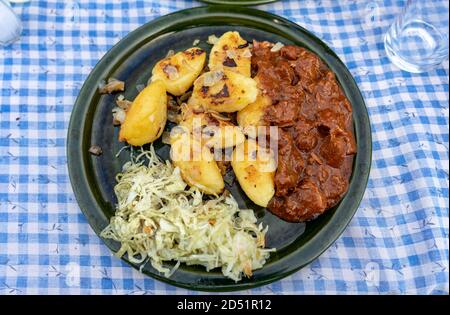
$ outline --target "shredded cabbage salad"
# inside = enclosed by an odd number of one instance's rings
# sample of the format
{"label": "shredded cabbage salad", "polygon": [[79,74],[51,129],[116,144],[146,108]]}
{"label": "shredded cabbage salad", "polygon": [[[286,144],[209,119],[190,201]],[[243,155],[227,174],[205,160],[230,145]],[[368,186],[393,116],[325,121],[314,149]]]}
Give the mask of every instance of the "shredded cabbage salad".
{"label": "shredded cabbage salad", "polygon": [[[256,218],[252,210],[241,210],[230,193],[204,200],[201,192],[195,187],[187,188],[187,184],[182,180],[179,169],[174,167],[169,161],[160,161],[152,146],[149,151],[143,151],[137,156],[132,155],[132,159],[123,166],[123,172],[118,174],[115,191],[118,201],[115,215],[111,218],[110,223],[101,233],[102,237],[115,240],[121,243],[120,250],[115,254],[120,257],[126,253],[130,262],[144,265],[148,261],[156,269],[167,277],[171,276],[181,263],[205,266],[207,271],[220,267],[224,275],[236,281],[241,280],[242,275],[251,276],[253,270],[263,267],[273,249],[265,249],[265,236],[268,227],[263,228],[262,224],[257,225]],[[163,264],[167,261],[176,261],[175,266],[171,269]],[[148,158],[148,165],[144,165],[143,158]]]}

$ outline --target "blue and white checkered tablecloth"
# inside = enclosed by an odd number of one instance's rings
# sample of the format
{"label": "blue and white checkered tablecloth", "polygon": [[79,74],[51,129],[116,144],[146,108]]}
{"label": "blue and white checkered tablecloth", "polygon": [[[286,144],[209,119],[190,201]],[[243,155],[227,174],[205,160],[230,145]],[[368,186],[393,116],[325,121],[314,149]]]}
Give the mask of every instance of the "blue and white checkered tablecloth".
{"label": "blue and white checkered tablecloth", "polygon": [[[21,40],[0,51],[0,294],[155,294],[198,293],[173,287],[144,276],[113,256],[91,229],[76,203],[69,180],[66,162],[66,132],[75,99],[84,80],[104,53],[125,35],[148,21],[177,10],[202,5],[196,1],[140,0],[136,1],[84,0],[32,0],[28,3],[13,6],[23,22],[24,28]],[[258,7],[291,19],[313,32],[331,46],[352,72],[366,100],[373,129],[373,164],[366,194],[356,215],[341,237],[318,259],[294,275],[269,285],[240,293],[284,294],[449,294],[449,249],[448,245],[449,217],[449,183],[448,156],[449,152],[448,61],[437,69],[424,74],[411,74],[399,70],[387,59],[383,46],[383,35],[401,9],[405,1],[286,0]]]}

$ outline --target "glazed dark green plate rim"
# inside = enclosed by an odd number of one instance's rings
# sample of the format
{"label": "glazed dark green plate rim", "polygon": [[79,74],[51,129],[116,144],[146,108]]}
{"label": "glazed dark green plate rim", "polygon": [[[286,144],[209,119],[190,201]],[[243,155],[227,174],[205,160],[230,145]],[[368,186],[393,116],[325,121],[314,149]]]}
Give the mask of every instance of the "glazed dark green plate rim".
{"label": "glazed dark green plate rim", "polygon": [[226,5],[244,6],[259,5],[275,2],[280,0],[199,0],[202,2],[211,4]]}
{"label": "glazed dark green plate rim", "polygon": [[[159,18],[144,25],[129,34],[107,52],[92,71],[85,82],[74,105],[68,130],[67,150],[69,175],[75,196],[81,209],[95,233],[99,235],[101,231],[98,217],[92,209],[102,211],[102,204],[97,198],[88,170],[91,157],[87,152],[90,146],[88,139],[92,125],[86,118],[92,115],[99,97],[96,88],[100,81],[111,74],[115,65],[124,60],[132,53],[135,46],[151,37],[156,37],[184,27],[192,27],[204,25],[218,25],[215,23],[226,23],[230,25],[243,25],[259,28],[282,36],[299,44],[308,41],[309,47],[319,55],[335,72],[354,109],[355,134],[357,141],[358,153],[355,157],[353,175],[346,195],[340,203],[328,224],[323,227],[299,249],[256,271],[250,281],[234,283],[227,282],[210,284],[188,283],[167,278],[162,275],[142,270],[148,275],[158,280],[183,288],[205,291],[228,291],[248,289],[267,284],[290,275],[310,263],[326,250],[341,234],[347,226],[357,210],[366,188],[370,170],[372,149],[370,123],[364,100],[351,74],[333,51],[323,42],[307,30],[292,22],[279,16],[250,8],[231,6],[205,6],[179,11]],[[136,265],[129,262],[125,257],[121,259],[137,269]],[[111,249],[110,243],[104,242]]]}

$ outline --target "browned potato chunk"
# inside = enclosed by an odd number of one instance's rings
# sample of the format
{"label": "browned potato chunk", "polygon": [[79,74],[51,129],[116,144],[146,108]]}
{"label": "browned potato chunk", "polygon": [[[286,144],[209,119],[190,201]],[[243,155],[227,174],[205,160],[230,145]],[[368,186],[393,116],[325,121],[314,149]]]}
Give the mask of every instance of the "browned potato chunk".
{"label": "browned potato chunk", "polygon": [[242,144],[236,147],[233,153],[231,164],[241,187],[249,198],[256,204],[263,207],[266,207],[273,196],[275,192],[274,178],[276,167],[274,158],[272,153],[266,149],[261,147],[253,140],[248,139]]}
{"label": "browned potato chunk", "polygon": [[208,147],[223,148],[232,147],[242,143],[246,139],[240,128],[234,125],[225,117],[213,112],[196,112],[190,108],[187,108],[183,113],[181,123],[180,121],[180,126],[184,127],[192,134],[201,138],[203,143]]}
{"label": "browned potato chunk", "polygon": [[212,48],[209,60],[209,66],[210,70],[226,70],[242,74],[247,77],[250,77],[251,73],[251,52],[249,47],[247,41],[242,38],[239,33],[230,31],[223,34],[218,41]]}
{"label": "browned potato chunk", "polygon": [[180,52],[172,56],[159,61],[154,67],[152,71],[152,80],[162,80],[168,92],[176,96],[181,95],[187,91],[192,85],[203,69],[206,59],[206,52],[199,48],[191,48],[185,51]]}
{"label": "browned potato chunk", "polygon": [[196,108],[210,109],[219,112],[235,112],[241,110],[256,100],[258,93],[257,82],[251,78],[246,77],[240,74],[228,71],[213,71],[201,75],[194,83],[194,88],[193,93],[188,102],[189,105]]}
{"label": "browned potato chunk", "polygon": [[224,188],[224,182],[219,167],[208,147],[202,146],[201,142],[195,139],[189,134],[183,134],[172,139],[171,154],[171,158],[175,166],[179,168],[183,179],[188,185],[197,187],[201,191],[206,194],[218,194],[222,192]]}
{"label": "browned potato chunk", "polygon": [[159,138],[163,132],[167,118],[167,99],[165,86],[162,81],[158,80],[153,82],[141,91],[132,103],[132,104],[126,115],[125,119],[120,129],[119,138],[120,141],[125,141],[132,145],[137,146],[152,142]]}
{"label": "browned potato chunk", "polygon": [[241,110],[237,114],[237,121],[240,127],[244,128],[262,126],[266,124],[263,119],[265,108],[271,104],[270,98],[260,93],[257,98],[256,101],[250,104]]}

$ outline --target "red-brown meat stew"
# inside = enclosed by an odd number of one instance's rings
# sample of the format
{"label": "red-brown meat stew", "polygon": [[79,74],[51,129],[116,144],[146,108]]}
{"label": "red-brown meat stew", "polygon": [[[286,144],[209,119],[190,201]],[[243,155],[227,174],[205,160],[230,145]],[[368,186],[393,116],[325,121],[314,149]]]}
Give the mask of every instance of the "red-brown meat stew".
{"label": "red-brown meat stew", "polygon": [[271,51],[273,44],[266,42],[253,42],[252,73],[263,93],[271,97],[272,105],[266,108],[264,118],[266,124],[279,127],[278,158],[278,165],[275,177],[276,192],[268,206],[269,210],[286,221],[299,222],[313,219],[337,203],[347,191],[352,168],[353,158],[356,152],[356,145],[353,132],[352,109],[350,103],[341,89],[333,73],[318,56],[303,48],[295,46],[285,46],[277,51]]}

